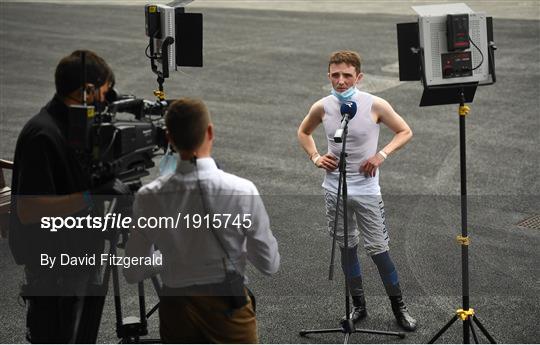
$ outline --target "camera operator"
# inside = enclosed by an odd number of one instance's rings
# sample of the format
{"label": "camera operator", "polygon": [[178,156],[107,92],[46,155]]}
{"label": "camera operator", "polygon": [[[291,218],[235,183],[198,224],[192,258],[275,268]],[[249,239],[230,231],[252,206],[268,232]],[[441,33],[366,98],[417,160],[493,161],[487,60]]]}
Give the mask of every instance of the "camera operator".
{"label": "camera operator", "polygon": [[[203,219],[203,223],[188,223],[185,218],[181,218],[181,224],[156,229],[138,228],[133,230],[127,243],[126,257],[152,257],[154,244],[162,252],[161,276],[164,286],[161,293],[159,310],[161,340],[166,343],[258,343],[257,328],[253,296],[244,287],[244,271],[248,259],[261,272],[269,275],[278,271],[280,259],[277,242],[271,231],[268,217],[257,189],[252,182],[220,170],[211,156],[214,137],[214,129],[208,110],[201,100],[183,98],[171,104],[166,115],[167,134],[169,141],[180,157],[174,172],[160,177],[140,189],[136,196],[133,209],[135,217],[178,216]],[[138,282],[155,273],[151,267],[139,265],[123,270],[128,282]],[[226,219],[218,217],[223,214],[249,216],[250,224],[235,225],[233,220],[224,226]],[[210,216],[211,226],[204,222],[206,215]]]}
{"label": "camera operator", "polygon": [[[106,94],[114,81],[113,71],[102,58],[90,51],[77,50],[62,59],[56,67],[55,76],[56,93],[50,102],[28,121],[20,133],[16,144],[12,182],[12,208],[9,240],[11,250],[17,264],[25,266],[26,284],[22,287],[21,295],[27,303],[27,339],[33,343],[60,343],[87,342],[78,332],[80,320],[92,299],[87,297],[89,286],[96,283],[99,268],[94,265],[60,266],[61,255],[82,257],[103,251],[103,237],[99,232],[88,229],[60,229],[55,232],[40,228],[42,217],[88,216],[93,205],[91,193],[120,194],[130,192],[118,179],[90,191],[90,173],[82,168],[74,149],[67,143],[69,106],[83,104],[83,90],[87,95],[87,102],[98,107],[104,104]],[[82,54],[86,55],[86,85],[82,86]],[[43,255],[57,259],[56,264],[46,265],[41,261]]]}
{"label": "camera operator", "polygon": [[[359,107],[350,122],[347,140],[348,230],[348,248],[345,248],[344,239],[343,216],[339,220],[335,235],[340,246],[342,269],[349,282],[350,292],[353,302],[352,321],[358,322],[367,316],[366,304],[357,249],[360,240],[358,228],[362,230],[364,246],[376,265],[391,303],[391,307],[399,326],[408,331],[415,331],[417,322],[410,315],[403,300],[396,268],[389,254],[389,236],[386,228],[384,207],[379,185],[379,168],[389,156],[408,142],[412,136],[412,132],[402,117],[398,115],[387,101],[357,89],[356,84],[362,79],[360,55],[351,51],[338,51],[331,55],[328,65],[328,77],[332,85],[332,94],[325,97],[314,103],[298,129],[298,140],[315,166],[327,172],[322,186],[325,190],[326,211],[329,233],[333,234],[339,176],[338,167],[338,157],[343,146],[334,142],[334,134],[339,127],[341,122],[340,105],[347,101],[355,102]],[[319,155],[312,134],[322,122],[328,141],[328,153]],[[377,152],[380,123],[384,124],[395,133],[393,139],[381,150]],[[347,256],[349,265],[348,273],[344,266]],[[340,215],[344,215],[341,208]]]}

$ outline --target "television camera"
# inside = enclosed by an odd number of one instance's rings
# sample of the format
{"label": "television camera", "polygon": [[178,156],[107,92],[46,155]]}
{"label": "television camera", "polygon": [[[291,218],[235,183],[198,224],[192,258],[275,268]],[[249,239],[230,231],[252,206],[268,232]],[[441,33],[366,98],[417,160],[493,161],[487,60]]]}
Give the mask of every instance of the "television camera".
{"label": "television camera", "polygon": [[[114,89],[108,93],[109,104],[103,112],[96,112],[93,106],[75,106],[71,107],[68,141],[76,150],[83,165],[91,174],[92,184],[96,185],[100,182],[115,177],[125,182],[137,180],[144,176],[148,175],[148,170],[154,166],[153,159],[159,150],[167,146],[163,116],[171,100],[163,100],[151,101],[137,98],[131,95],[119,95]],[[117,120],[117,113],[128,113],[134,116],[134,120]]]}

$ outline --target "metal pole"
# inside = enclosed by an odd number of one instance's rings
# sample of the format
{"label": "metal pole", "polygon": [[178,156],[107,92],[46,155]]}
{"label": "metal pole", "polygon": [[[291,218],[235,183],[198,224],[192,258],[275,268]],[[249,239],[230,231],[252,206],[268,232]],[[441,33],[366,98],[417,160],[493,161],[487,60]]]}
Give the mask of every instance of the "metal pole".
{"label": "metal pole", "polygon": [[[350,266],[348,251],[348,224],[347,211],[348,205],[347,201],[348,197],[347,189],[346,172],[346,142],[348,131],[348,126],[345,126],[344,133],[342,151],[340,159],[340,164],[342,171],[342,187],[343,207],[344,245],[345,250],[347,254],[345,256],[345,283],[346,305],[346,314],[345,329],[351,332],[350,328],[354,329],[354,325],[350,319],[350,309],[349,282]],[[345,341],[348,342],[348,337],[346,337]]]}
{"label": "metal pole", "polygon": [[[465,122],[465,115],[460,112],[459,117],[460,139],[460,165],[461,187],[461,236],[466,239],[468,235],[467,224],[467,197],[466,174],[466,145]],[[463,310],[467,311],[470,307],[469,294],[469,282],[468,259],[468,245],[461,244],[462,258],[462,296]],[[470,343],[470,318],[467,318],[463,324],[463,343],[466,344]],[[461,100],[460,105],[460,110],[465,104],[465,99],[464,90],[461,88],[460,96]]]}

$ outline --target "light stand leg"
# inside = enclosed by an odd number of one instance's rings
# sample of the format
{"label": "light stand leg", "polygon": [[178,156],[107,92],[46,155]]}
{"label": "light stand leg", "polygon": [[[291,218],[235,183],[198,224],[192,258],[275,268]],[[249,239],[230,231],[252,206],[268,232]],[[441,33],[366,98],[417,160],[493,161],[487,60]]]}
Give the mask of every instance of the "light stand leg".
{"label": "light stand leg", "polygon": [[484,327],[476,316],[473,316],[473,320],[487,339],[489,340],[491,344],[496,344],[496,342],[494,339]]}
{"label": "light stand leg", "polygon": [[470,344],[470,322],[469,320],[465,320],[463,323],[463,344]]}
{"label": "light stand leg", "polygon": [[479,342],[475,331],[473,326],[472,321],[471,323],[469,319],[469,323],[468,323],[475,342],[475,344],[479,344]]}
{"label": "light stand leg", "polygon": [[454,315],[446,325],[428,342],[428,344],[432,344],[443,334],[444,334],[447,329],[456,321],[457,321],[458,317],[457,315]]}

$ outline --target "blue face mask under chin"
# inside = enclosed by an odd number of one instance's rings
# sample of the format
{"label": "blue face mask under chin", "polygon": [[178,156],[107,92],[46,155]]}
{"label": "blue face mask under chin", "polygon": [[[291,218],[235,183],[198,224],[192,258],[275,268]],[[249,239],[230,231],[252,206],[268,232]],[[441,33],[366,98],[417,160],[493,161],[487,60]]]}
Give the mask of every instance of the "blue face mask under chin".
{"label": "blue face mask under chin", "polygon": [[168,147],[166,152],[161,159],[159,165],[159,175],[162,176],[174,173],[176,170],[178,159],[178,154],[174,152]]}
{"label": "blue face mask under chin", "polygon": [[357,91],[356,86],[353,86],[343,92],[337,92],[333,87],[331,93],[337,98],[339,99],[341,103],[348,101],[349,101],[356,92]]}

